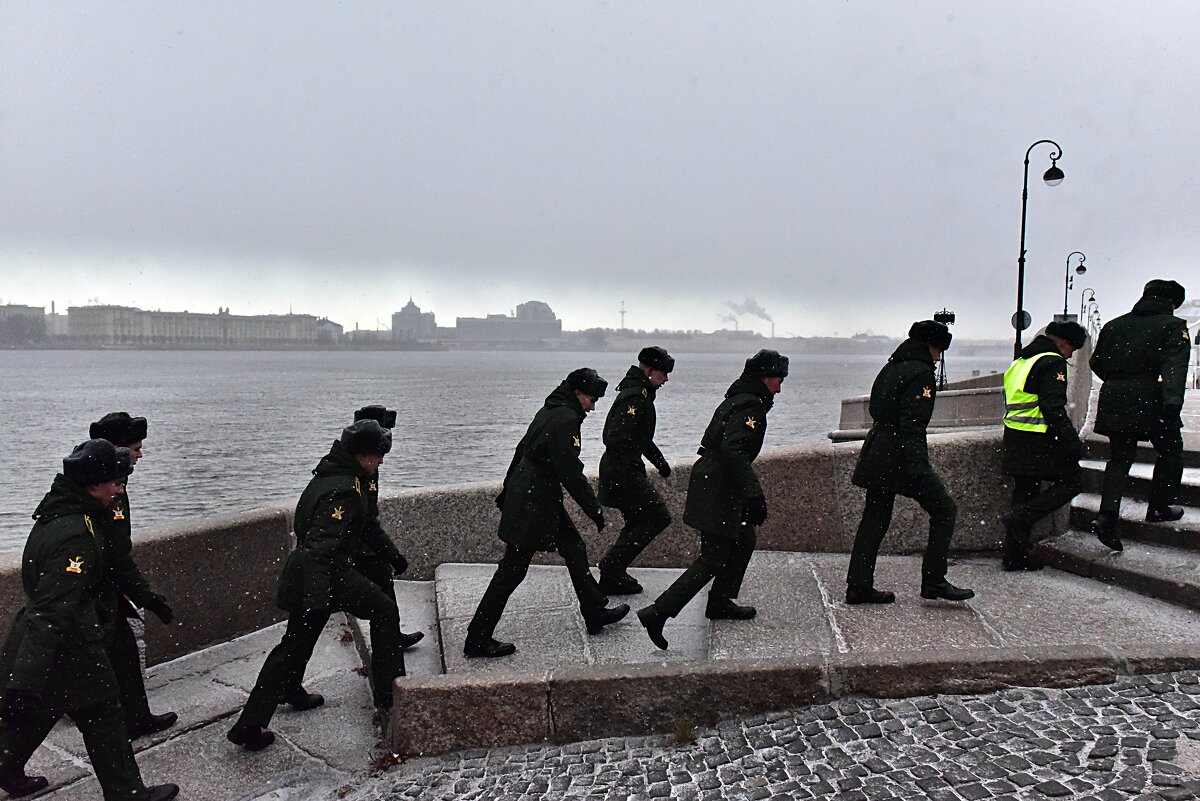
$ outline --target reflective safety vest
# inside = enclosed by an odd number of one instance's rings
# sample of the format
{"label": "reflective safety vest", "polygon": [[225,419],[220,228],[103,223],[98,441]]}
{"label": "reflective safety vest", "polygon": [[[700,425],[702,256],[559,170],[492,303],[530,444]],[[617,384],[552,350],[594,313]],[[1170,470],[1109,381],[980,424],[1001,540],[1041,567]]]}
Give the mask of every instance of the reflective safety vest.
{"label": "reflective safety vest", "polygon": [[[1041,414],[1039,396],[1024,389],[1027,380],[1036,362],[1042,357],[1059,355],[1051,352],[1043,352],[1030,357],[1015,360],[1004,375],[1005,409],[1004,425],[1009,428],[1040,433],[1047,433],[1049,428]],[[1064,360],[1064,377],[1066,372]]]}

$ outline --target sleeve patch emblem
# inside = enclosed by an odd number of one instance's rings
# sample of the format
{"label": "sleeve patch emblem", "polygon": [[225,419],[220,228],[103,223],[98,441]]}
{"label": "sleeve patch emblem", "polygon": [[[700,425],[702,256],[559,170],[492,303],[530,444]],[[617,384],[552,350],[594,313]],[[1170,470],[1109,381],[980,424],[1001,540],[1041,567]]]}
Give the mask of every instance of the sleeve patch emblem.
{"label": "sleeve patch emblem", "polygon": [[635,405],[629,405],[625,413],[630,416],[636,416],[637,411]]}
{"label": "sleeve patch emblem", "polygon": [[1056,375],[1055,380],[1063,382],[1066,382],[1066,378],[1065,373],[1060,371]]}
{"label": "sleeve patch emblem", "polygon": [[926,386],[928,387],[924,387],[920,398],[933,398],[931,387]]}
{"label": "sleeve patch emblem", "polygon": [[581,440],[579,435],[573,435],[573,447],[577,450],[581,448]]}
{"label": "sleeve patch emblem", "polygon": [[756,429],[757,422],[756,418],[752,416],[748,416],[745,421],[744,425],[752,430]]}
{"label": "sleeve patch emblem", "polygon": [[126,518],[124,511],[122,507],[118,505],[112,509],[112,521],[124,521]]}
{"label": "sleeve patch emblem", "polygon": [[343,520],[344,515],[344,511],[343,507],[339,505],[340,506],[335,506],[331,513],[331,518],[334,520],[339,521]]}
{"label": "sleeve patch emblem", "polygon": [[83,566],[84,560],[82,556],[78,556],[75,558],[68,558],[68,565],[65,571],[69,573],[80,574],[83,572]]}

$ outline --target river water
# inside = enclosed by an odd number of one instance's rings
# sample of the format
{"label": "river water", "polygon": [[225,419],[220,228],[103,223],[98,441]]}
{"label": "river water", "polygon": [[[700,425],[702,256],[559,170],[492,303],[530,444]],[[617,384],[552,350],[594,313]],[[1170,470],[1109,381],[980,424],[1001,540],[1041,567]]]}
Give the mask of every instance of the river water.
{"label": "river water", "polygon": [[[399,410],[393,449],[381,470],[382,490],[502,479],[515,445],[544,398],[574,367],[591,366],[610,382],[610,392],[584,424],[582,457],[588,470],[598,466],[604,415],[630,360],[619,353],[511,352],[441,352],[53,351],[0,351],[0,449],[4,454],[6,488],[0,494],[0,556],[20,551],[33,521],[29,517],[73,446],[87,438],[88,424],[110,411],[123,410],[150,419],[144,458],[131,479],[134,534],[156,524],[250,509],[268,503],[294,503],[320,458],[359,406],[377,402]],[[827,442],[826,434],[837,427],[842,398],[866,393],[885,356],[805,355],[792,358],[791,372],[770,416],[766,447]],[[658,444],[669,460],[693,459],[701,434],[726,388],[739,375],[745,355],[679,353],[671,380],[658,395]],[[1007,367],[1002,356],[950,358],[950,380]]]}

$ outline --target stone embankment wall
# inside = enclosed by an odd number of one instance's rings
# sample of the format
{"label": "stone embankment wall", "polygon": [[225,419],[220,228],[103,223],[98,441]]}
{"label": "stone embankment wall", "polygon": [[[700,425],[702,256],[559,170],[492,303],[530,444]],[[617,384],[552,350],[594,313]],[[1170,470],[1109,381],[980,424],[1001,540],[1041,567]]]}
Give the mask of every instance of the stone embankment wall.
{"label": "stone embankment wall", "polygon": [[[277,506],[232,516],[215,516],[200,523],[135,531],[135,557],[151,582],[167,596],[177,615],[173,626],[163,626],[151,615],[147,621],[147,658],[152,664],[254,631],[284,617],[274,605],[274,591],[281,566],[293,543],[290,508]],[[861,443],[847,443],[765,450],[756,463],[771,515],[758,534],[758,547],[769,550],[843,552],[850,550],[865,494],[849,482]],[[411,562],[407,579],[430,580],[437,565],[452,562],[496,562],[503,550],[495,534],[500,515],[493,502],[498,483],[457,485],[401,492],[381,500],[381,521]],[[960,506],[954,547],[962,552],[998,549],[1003,534],[998,519],[1011,488],[999,475],[1000,443],[999,429],[930,436],[931,458]],[[645,566],[685,566],[698,553],[699,535],[681,522],[690,464],[678,464],[669,481],[653,476],[671,510],[674,521],[638,561]],[[927,518],[915,504],[901,497],[884,551],[894,553],[921,551],[927,536]],[[17,559],[0,567],[0,624],[5,628],[23,601]],[[609,511],[609,525],[600,533],[567,501],[595,561],[617,536],[622,521],[616,510]],[[556,564],[557,554],[542,554],[537,561]]]}

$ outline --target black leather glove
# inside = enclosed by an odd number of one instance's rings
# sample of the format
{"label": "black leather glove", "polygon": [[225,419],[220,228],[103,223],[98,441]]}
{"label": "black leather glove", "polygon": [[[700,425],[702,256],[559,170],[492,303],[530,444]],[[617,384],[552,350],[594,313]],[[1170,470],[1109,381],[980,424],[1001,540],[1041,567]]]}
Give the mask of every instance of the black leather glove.
{"label": "black leather glove", "polygon": [[173,611],[164,598],[159,596],[147,601],[145,608],[154,614],[165,624],[171,624],[174,618]]}
{"label": "black leather glove", "polygon": [[750,525],[757,526],[762,525],[767,519],[767,504],[764,496],[757,496],[746,500],[743,505],[742,518],[743,522]]}
{"label": "black leather glove", "polygon": [[495,504],[498,509],[503,510],[506,493],[506,489],[502,489],[500,493],[495,497]]}
{"label": "black leather glove", "polygon": [[594,513],[589,516],[595,525],[598,532],[602,531],[605,527],[606,523],[604,516],[603,509],[599,507]]}
{"label": "black leather glove", "polygon": [[35,691],[14,688],[10,688],[5,693],[0,703],[0,717],[11,726],[19,728],[31,722],[37,709],[43,704],[43,697]]}
{"label": "black leather glove", "polygon": [[1169,428],[1182,428],[1181,414],[1183,406],[1171,404],[1169,405],[1164,405],[1162,417],[1163,423]]}
{"label": "black leather glove", "polygon": [[669,478],[672,472],[671,468],[669,464],[664,462],[657,466],[658,471],[663,478]]}
{"label": "black leather glove", "polygon": [[408,568],[408,560],[401,554],[397,554],[396,559],[391,563],[394,571],[394,575],[399,576],[403,574]]}

